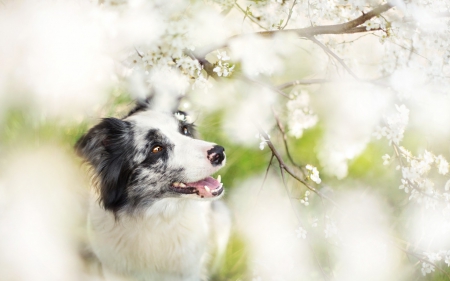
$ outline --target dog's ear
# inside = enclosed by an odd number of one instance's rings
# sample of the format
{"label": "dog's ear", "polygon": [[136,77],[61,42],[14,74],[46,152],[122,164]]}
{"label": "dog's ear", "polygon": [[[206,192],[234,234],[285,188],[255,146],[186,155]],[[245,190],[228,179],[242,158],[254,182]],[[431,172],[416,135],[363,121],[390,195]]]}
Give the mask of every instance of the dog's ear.
{"label": "dog's ear", "polygon": [[97,184],[100,195],[100,201],[106,209],[115,212],[119,210],[126,203],[127,197],[127,185],[129,177],[132,171],[130,155],[133,155],[131,150],[133,149],[132,143],[131,124],[120,119],[112,118],[105,118],[97,125],[88,131],[89,132],[79,139],[75,146],[77,153],[89,163],[95,169]]}

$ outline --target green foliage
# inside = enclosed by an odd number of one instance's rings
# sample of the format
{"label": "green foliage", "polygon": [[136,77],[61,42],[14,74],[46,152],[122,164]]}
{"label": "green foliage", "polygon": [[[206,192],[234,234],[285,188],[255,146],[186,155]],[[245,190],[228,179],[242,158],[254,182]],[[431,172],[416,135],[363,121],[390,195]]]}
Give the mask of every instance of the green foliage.
{"label": "green foliage", "polygon": [[233,233],[228,244],[223,262],[223,263],[215,274],[211,277],[210,281],[243,280],[249,280],[246,277],[248,266],[248,251],[245,243],[243,239],[237,234]]}
{"label": "green foliage", "polygon": [[4,120],[0,126],[2,129],[0,133],[0,142],[6,147],[13,147],[18,145],[33,146],[38,146],[42,143],[56,143],[68,148],[73,146],[78,138],[86,131],[88,126],[87,122],[63,121],[53,118],[41,118],[37,116],[31,111],[25,108],[13,108],[6,112]]}
{"label": "green foliage", "polygon": [[387,169],[382,165],[383,161],[380,156],[386,153],[389,149],[389,148],[380,144],[380,142],[370,142],[367,146],[363,152],[349,163],[349,176],[355,178],[363,178],[372,182],[382,180],[380,179],[386,176]]}

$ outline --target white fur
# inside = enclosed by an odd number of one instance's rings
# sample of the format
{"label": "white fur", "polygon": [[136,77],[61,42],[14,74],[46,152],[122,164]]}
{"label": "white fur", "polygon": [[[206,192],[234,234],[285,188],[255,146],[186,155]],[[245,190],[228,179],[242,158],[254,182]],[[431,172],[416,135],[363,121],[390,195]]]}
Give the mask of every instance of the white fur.
{"label": "white fur", "polygon": [[209,225],[212,213],[210,201],[203,201],[187,199],[177,199],[167,198],[157,201],[144,215],[132,216],[121,214],[120,220],[116,221],[113,214],[104,210],[96,203],[92,204],[89,219],[91,243],[94,252],[105,267],[115,274],[132,277],[137,280],[165,280],[169,281],[182,280],[200,280],[205,263],[208,259],[207,252],[212,237]]}

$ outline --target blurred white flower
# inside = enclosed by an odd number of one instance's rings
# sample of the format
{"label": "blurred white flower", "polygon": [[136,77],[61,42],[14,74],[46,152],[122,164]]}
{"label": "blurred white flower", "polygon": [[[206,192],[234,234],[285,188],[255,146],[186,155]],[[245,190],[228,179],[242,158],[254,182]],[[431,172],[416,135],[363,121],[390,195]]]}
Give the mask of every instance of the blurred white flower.
{"label": "blurred white flower", "polygon": [[321,183],[321,180],[319,176],[319,172],[316,167],[313,166],[309,164],[305,167],[309,174],[309,178],[316,183],[319,184]]}
{"label": "blurred white flower", "polygon": [[336,225],[333,221],[329,220],[327,222],[324,230],[325,238],[330,238],[336,235],[338,230]]}
{"label": "blurred white flower", "polygon": [[226,51],[217,51],[217,54],[216,55],[219,61],[226,61],[230,60],[230,58],[226,53]]}
{"label": "blurred white flower", "polygon": [[252,278],[252,281],[262,281],[262,278],[260,276],[256,276]]}
{"label": "blurred white flower", "polygon": [[450,251],[446,251],[444,259],[444,261],[447,265],[448,266],[450,267]]}
{"label": "blurred white flower", "polygon": [[446,190],[444,191],[449,191],[450,189],[450,180],[448,180],[445,184],[444,189]]}
{"label": "blurred white flower", "polygon": [[9,95],[7,102],[18,103],[34,103],[36,109],[44,115],[53,115],[71,117],[86,113],[92,113],[96,106],[103,102],[112,83],[113,67],[113,59],[109,55],[112,47],[109,43],[108,35],[102,24],[102,17],[98,7],[86,1],[82,2],[72,1],[17,1],[10,4],[8,9],[0,9],[0,77],[8,77],[8,83],[0,84],[0,95],[4,92],[26,93],[26,95]]}
{"label": "blurred white flower", "polygon": [[[269,140],[265,138],[265,137],[260,134],[258,134],[257,133],[256,138],[259,138],[261,141],[259,145],[260,150],[264,150],[265,146]],[[267,135],[269,138],[270,140],[270,135]]]}
{"label": "blurred white flower", "polygon": [[445,158],[441,155],[440,155],[435,158],[436,164],[437,165],[439,174],[446,175],[449,171],[449,164]]}
{"label": "blurred white flower", "polygon": [[306,206],[309,206],[310,202],[309,204],[309,200],[308,196],[310,195],[310,191],[308,189],[305,193],[305,194],[303,198],[303,199],[300,200],[300,203]]}
{"label": "blurred white flower", "polygon": [[304,239],[306,239],[307,231],[301,227],[298,227],[296,230],[296,234],[297,238]]}
{"label": "blurred white flower", "polygon": [[216,56],[218,60],[215,64],[213,71],[217,73],[218,76],[229,77],[232,73],[235,67],[234,65],[229,65],[231,64],[225,61],[231,60],[230,59],[230,58],[226,53],[226,51],[222,51],[222,52],[218,50],[216,53]]}
{"label": "blurred white flower", "polygon": [[386,154],[382,156],[383,164],[384,165],[389,165],[390,161],[390,155]]}
{"label": "blurred white flower", "polygon": [[303,134],[303,130],[314,127],[318,121],[318,116],[314,112],[309,106],[310,97],[306,91],[302,90],[299,95],[295,90],[293,94],[295,98],[287,102],[286,106],[288,110],[288,122],[289,134],[296,138],[300,138]]}
{"label": "blurred white flower", "polygon": [[229,63],[225,63],[220,60],[219,59],[218,63],[213,70],[215,72],[216,72],[219,77],[221,76],[226,77],[230,76],[231,75],[233,71],[235,66],[230,66],[230,64]]}
{"label": "blurred white flower", "polygon": [[318,157],[323,168],[323,172],[341,179],[347,176],[348,172],[348,162],[362,153],[371,139],[374,129],[382,119],[382,114],[390,103],[391,97],[373,87],[365,84],[335,83],[331,83],[321,87],[324,88],[318,93],[326,95],[315,100],[315,107],[322,112],[321,117],[321,121],[324,126],[324,132],[323,137],[318,147]]}
{"label": "blurred white flower", "polygon": [[424,276],[425,276],[430,273],[434,271],[435,271],[435,267],[429,263],[425,262],[422,262],[422,266],[421,271],[423,275]]}
{"label": "blurred white flower", "polygon": [[317,218],[313,218],[311,225],[311,227],[315,228],[316,227],[318,226],[318,219]]}
{"label": "blurred white flower", "polygon": [[260,75],[260,74],[269,75],[280,72],[283,68],[283,64],[280,56],[286,54],[290,50],[284,45],[279,47],[275,45],[273,40],[269,40],[255,35],[249,35],[237,38],[230,42],[230,48],[232,52],[233,58],[240,59],[242,64],[242,71],[248,76],[252,77]]}
{"label": "blurred white flower", "polygon": [[199,73],[192,86],[192,88],[193,90],[198,89],[203,90],[204,93],[209,92],[207,91],[213,87],[212,85],[204,75],[203,75],[200,70]]}

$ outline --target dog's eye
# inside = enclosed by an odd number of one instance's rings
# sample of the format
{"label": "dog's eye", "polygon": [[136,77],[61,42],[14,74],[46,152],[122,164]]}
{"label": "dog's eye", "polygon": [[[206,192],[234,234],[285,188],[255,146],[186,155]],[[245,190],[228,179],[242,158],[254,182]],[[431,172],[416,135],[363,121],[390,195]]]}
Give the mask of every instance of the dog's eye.
{"label": "dog's eye", "polygon": [[189,129],[185,126],[182,128],[182,133],[185,135],[190,135]]}
{"label": "dog's eye", "polygon": [[164,148],[162,146],[158,145],[157,145],[153,147],[151,152],[154,154],[159,153],[159,152],[163,151]]}

